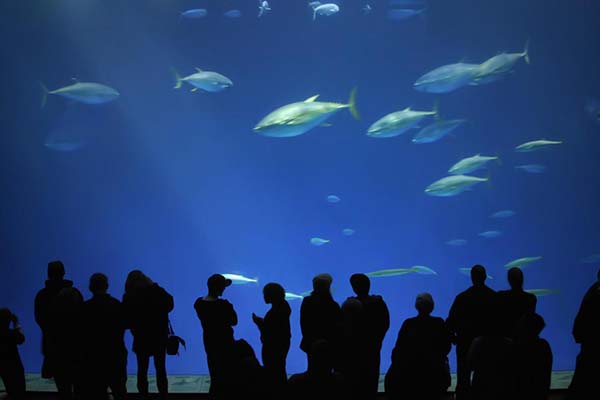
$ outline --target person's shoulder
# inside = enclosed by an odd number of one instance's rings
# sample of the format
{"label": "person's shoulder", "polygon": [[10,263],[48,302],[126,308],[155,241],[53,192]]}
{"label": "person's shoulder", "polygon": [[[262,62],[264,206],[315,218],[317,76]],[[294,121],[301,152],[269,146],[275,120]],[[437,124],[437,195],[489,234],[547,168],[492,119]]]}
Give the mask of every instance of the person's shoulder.
{"label": "person's shoulder", "polygon": [[198,297],[195,301],[193,306],[195,309],[202,308],[204,304],[205,303],[206,303],[203,299],[203,297]]}

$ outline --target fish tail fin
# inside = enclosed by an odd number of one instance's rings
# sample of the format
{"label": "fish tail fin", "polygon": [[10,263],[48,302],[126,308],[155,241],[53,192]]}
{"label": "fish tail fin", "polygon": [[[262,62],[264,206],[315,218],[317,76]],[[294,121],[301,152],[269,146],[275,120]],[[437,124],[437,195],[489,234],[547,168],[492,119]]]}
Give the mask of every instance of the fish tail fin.
{"label": "fish tail fin", "polygon": [[527,39],[526,43],[525,44],[523,53],[524,59],[527,64],[530,64],[529,49],[530,39]]}
{"label": "fish tail fin", "polygon": [[436,98],[433,105],[434,118],[437,120],[441,119],[440,118],[439,111],[439,102],[440,104],[439,98]]}
{"label": "fish tail fin", "polygon": [[316,11],[317,13],[316,8],[315,6],[313,9],[313,21],[317,20],[316,19]]}
{"label": "fish tail fin", "polygon": [[351,92],[348,103],[349,109],[349,110],[352,115],[356,120],[360,120],[360,114],[356,106],[356,97],[357,89],[358,88],[354,87]]}
{"label": "fish tail fin", "polygon": [[182,86],[182,82],[183,82],[182,78],[179,74],[175,68],[171,68],[171,70],[174,76],[175,80],[175,84],[174,89],[180,89]]}
{"label": "fish tail fin", "polygon": [[39,83],[42,89],[42,93],[41,108],[44,108],[47,102],[47,99],[49,92],[48,88],[40,81]]}

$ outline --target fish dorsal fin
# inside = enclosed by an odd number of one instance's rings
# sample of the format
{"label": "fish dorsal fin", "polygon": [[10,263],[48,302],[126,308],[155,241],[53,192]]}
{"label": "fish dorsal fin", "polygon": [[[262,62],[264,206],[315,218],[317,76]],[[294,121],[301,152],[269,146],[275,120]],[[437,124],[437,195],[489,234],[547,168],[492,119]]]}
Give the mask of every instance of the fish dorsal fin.
{"label": "fish dorsal fin", "polygon": [[194,68],[198,71],[196,72],[203,72],[203,70],[198,67],[196,67]]}
{"label": "fish dorsal fin", "polygon": [[316,95],[315,95],[309,98],[304,101],[306,103],[311,103],[315,101],[319,96],[318,94]]}
{"label": "fish dorsal fin", "polygon": [[80,83],[80,80],[76,77],[72,77],[71,79],[76,83]]}
{"label": "fish dorsal fin", "polygon": [[403,111],[411,111],[411,107],[409,106],[410,107],[406,107]]}

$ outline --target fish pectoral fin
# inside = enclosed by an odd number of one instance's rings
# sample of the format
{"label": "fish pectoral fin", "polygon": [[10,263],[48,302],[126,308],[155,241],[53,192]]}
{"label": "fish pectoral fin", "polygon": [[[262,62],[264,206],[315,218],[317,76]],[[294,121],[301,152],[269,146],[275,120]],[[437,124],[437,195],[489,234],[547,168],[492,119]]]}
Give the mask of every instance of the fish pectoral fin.
{"label": "fish pectoral fin", "polygon": [[200,89],[194,87],[194,88],[191,89],[190,92],[196,92]]}
{"label": "fish pectoral fin", "polygon": [[311,103],[315,101],[319,96],[319,94],[318,94],[316,95],[315,95],[309,98],[304,101],[306,103]]}

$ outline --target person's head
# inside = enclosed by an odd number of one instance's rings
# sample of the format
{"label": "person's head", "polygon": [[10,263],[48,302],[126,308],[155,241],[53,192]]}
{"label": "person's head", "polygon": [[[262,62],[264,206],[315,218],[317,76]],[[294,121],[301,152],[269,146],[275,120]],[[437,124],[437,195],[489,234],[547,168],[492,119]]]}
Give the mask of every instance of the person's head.
{"label": "person's head", "polygon": [[322,339],[318,339],[311,345],[310,350],[310,355],[309,372],[319,375],[326,375],[330,374],[333,368],[333,356],[331,346],[326,340]]}
{"label": "person's head", "polygon": [[481,265],[476,265],[472,267],[470,272],[471,278],[473,285],[482,285],[484,284],[487,277],[486,268]]}
{"label": "person's head", "polygon": [[516,327],[515,334],[518,339],[524,340],[539,337],[546,325],[544,320],[542,316],[536,313],[527,313],[519,320]]}
{"label": "person's head", "polygon": [[95,295],[106,293],[109,287],[108,278],[105,274],[99,273],[94,273],[90,278],[89,285],[89,289],[92,294]]}
{"label": "person's head", "polygon": [[330,294],[330,290],[332,281],[333,280],[330,274],[324,273],[315,276],[312,281],[313,285],[313,291],[317,294]]}
{"label": "person's head", "polygon": [[521,269],[517,267],[513,267],[508,270],[507,277],[510,287],[514,290],[520,290],[523,288],[524,278],[523,273]]}
{"label": "person's head", "polygon": [[125,287],[125,293],[132,293],[142,288],[152,285],[153,281],[140,270],[132,270],[128,275],[126,280]]}
{"label": "person's head", "polygon": [[229,279],[226,279],[223,275],[219,274],[213,274],[208,278],[207,283],[208,291],[210,295],[218,297],[222,295],[226,287],[230,286],[233,282]]}
{"label": "person's head", "polygon": [[277,304],[283,302],[285,299],[285,290],[280,284],[271,282],[265,285],[263,289],[263,294],[264,300],[266,304]]}
{"label": "person's head", "polygon": [[434,308],[434,301],[432,295],[428,293],[421,293],[417,295],[415,302],[415,307],[419,314],[420,315],[430,315]]}
{"label": "person's head", "polygon": [[10,326],[10,322],[12,321],[13,317],[13,315],[11,311],[7,308],[0,308],[0,330],[8,330]]}
{"label": "person's head", "polygon": [[355,273],[350,278],[350,282],[353,289],[357,296],[365,296],[369,294],[370,286],[370,280],[368,276],[364,274],[360,273]]}
{"label": "person's head", "polygon": [[61,280],[64,278],[65,272],[64,264],[60,261],[56,260],[57,261],[52,261],[48,263],[47,275],[49,280]]}

